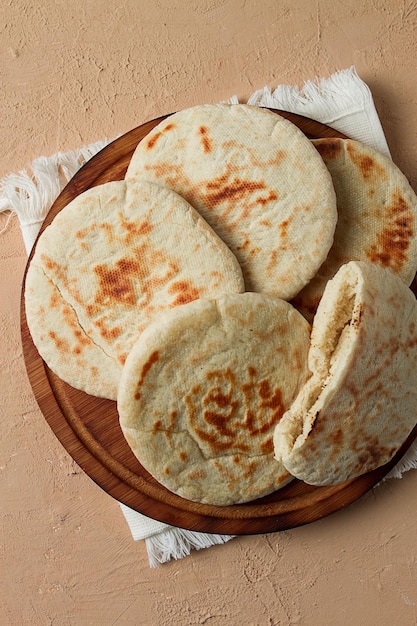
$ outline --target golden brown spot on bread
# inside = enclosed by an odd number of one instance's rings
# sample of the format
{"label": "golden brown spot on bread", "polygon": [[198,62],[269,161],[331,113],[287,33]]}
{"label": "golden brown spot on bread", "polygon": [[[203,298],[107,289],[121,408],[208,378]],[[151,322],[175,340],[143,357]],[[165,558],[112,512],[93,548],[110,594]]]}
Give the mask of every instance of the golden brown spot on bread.
{"label": "golden brown spot on bread", "polygon": [[250,245],[250,240],[247,238],[245,238],[242,242],[242,243],[236,246],[236,249],[239,250],[243,250],[247,249]]}
{"label": "golden brown spot on bread", "polygon": [[269,203],[270,202],[275,201],[279,198],[278,197],[277,193],[274,191],[270,191],[267,197],[264,198],[260,196],[256,199],[256,202],[263,206]]}
{"label": "golden brown spot on bread", "polygon": [[290,218],[288,218],[280,223],[279,226],[279,230],[281,238],[285,239],[287,237],[288,231],[288,227],[290,223]]}
{"label": "golden brown spot on bread", "polygon": [[134,397],[138,400],[141,397],[140,392],[140,388],[143,384],[146,377],[153,365],[154,365],[159,361],[160,357],[159,351],[155,351],[151,353],[148,359],[142,367],[141,373],[137,385],[137,390]]}
{"label": "golden brown spot on bread", "polygon": [[105,306],[117,302],[132,306],[136,303],[136,298],[131,278],[131,276],[136,274],[138,269],[138,263],[133,259],[126,258],[118,260],[115,267],[110,268],[105,264],[98,264],[93,269],[99,280],[99,288],[96,293],[95,299],[95,303]]}
{"label": "golden brown spot on bread", "polygon": [[375,178],[386,179],[387,175],[384,169],[373,157],[368,154],[362,154],[358,152],[356,146],[351,141],[346,141],[346,150],[352,161],[359,170],[364,179],[367,180],[371,178]]}
{"label": "golden brown spot on bread", "polygon": [[273,269],[276,266],[278,258],[278,251],[273,249],[270,255],[270,259],[267,266],[267,270],[269,271]]}
{"label": "golden brown spot on bread", "polygon": [[146,146],[148,150],[149,150],[153,149],[156,144],[158,140],[162,135],[162,133],[160,132],[155,132],[146,142]]}
{"label": "golden brown spot on bread", "polygon": [[133,240],[139,239],[151,233],[154,227],[148,220],[140,221],[131,221],[127,220],[123,214],[120,212],[118,213],[119,219],[121,227],[126,231],[126,235],[124,238],[124,243],[129,246]]}
{"label": "golden brown spot on bread", "polygon": [[[281,390],[277,388],[273,391],[268,380],[250,382],[242,387],[247,399],[248,406],[253,397],[253,393],[257,393],[260,399],[257,403],[260,411],[263,417],[260,420],[259,415],[252,414],[254,413],[248,410],[246,421],[246,426],[251,436],[266,433],[272,429],[278,422],[281,418],[285,409],[283,403]],[[271,413],[269,419],[266,417],[269,412],[263,410],[270,409]]]}
{"label": "golden brown spot on bread", "polygon": [[159,418],[154,424],[152,430],[152,434],[154,435],[158,432],[162,431],[163,430],[162,426],[162,422]]}
{"label": "golden brown spot on bread", "polygon": [[[152,231],[153,227],[148,221],[131,221],[126,218],[120,210],[118,216],[120,225],[126,233],[122,235],[117,235],[112,224],[105,222],[94,223],[84,228],[78,230],[75,234],[76,238],[83,240],[87,238],[90,233],[94,233],[94,231],[103,231],[106,235],[107,239],[110,244],[116,241],[129,245],[136,239],[144,236],[148,234]],[[80,244],[84,249],[87,243],[81,240]]]}
{"label": "golden brown spot on bread", "polygon": [[79,355],[83,351],[84,347],[91,344],[91,340],[81,329],[79,325],[75,314],[73,309],[68,305],[66,304],[62,306],[61,311],[63,319],[66,325],[72,332],[76,342],[72,349],[73,353]]}
{"label": "golden brown spot on bread", "polygon": [[46,270],[52,273],[56,278],[59,281],[66,285],[68,281],[66,273],[64,267],[59,264],[46,254],[42,253],[40,256]]}
{"label": "golden brown spot on bread", "polygon": [[[234,471],[227,465],[215,460],[214,465],[220,475],[223,482],[228,485],[228,489],[235,490],[238,483],[238,479],[235,471]],[[241,476],[246,477],[244,472],[242,472]]]}
{"label": "golden brown spot on bread", "polygon": [[404,346],[406,351],[412,349],[414,349],[417,345],[417,336],[412,337],[412,336],[405,342],[405,346]]}
{"label": "golden brown spot on bread", "polygon": [[[108,242],[110,243],[114,241],[114,233],[112,224],[105,222],[94,223],[88,226],[78,230],[75,234],[75,237],[82,240],[87,238],[88,234],[93,232],[99,230],[103,231],[106,235]],[[85,249],[85,245],[89,246],[86,242],[82,241],[80,243],[81,247]]]}
{"label": "golden brown spot on bread", "polygon": [[182,451],[179,453],[179,457],[181,461],[186,462],[188,458],[188,454],[187,456],[186,452]]}
{"label": "golden brown spot on bread", "polygon": [[[66,325],[73,333],[76,339],[83,343],[87,344],[91,342],[81,331],[73,309],[67,304],[63,304],[60,296],[58,290],[54,292],[57,297],[57,301],[61,306],[61,310],[62,318]],[[56,335],[55,331],[51,331],[55,337]]]}
{"label": "golden brown spot on bread", "polygon": [[69,354],[70,352],[70,346],[68,341],[67,340],[60,337],[58,335],[55,331],[50,330],[47,335],[51,338],[59,352],[64,352]]}
{"label": "golden brown spot on bread", "polygon": [[368,156],[362,156],[358,161],[359,168],[365,179],[370,177],[373,173],[373,170],[375,166],[375,160]]}
{"label": "golden brown spot on bread", "polygon": [[96,304],[87,304],[85,308],[86,314],[90,317],[92,317],[99,314],[100,310],[100,307]]}
{"label": "golden brown spot on bread", "polygon": [[175,306],[187,303],[199,298],[202,294],[203,290],[195,287],[190,280],[182,280],[175,282],[170,286],[168,290],[170,294],[178,294],[174,301],[172,302],[170,306]]}
{"label": "golden brown spot on bread", "polygon": [[213,283],[213,287],[211,288],[215,289],[218,288],[221,283],[222,279],[223,281],[223,276],[222,272],[215,270],[217,271],[211,271],[210,273],[210,277],[216,280]]}
{"label": "golden brown spot on bread", "polygon": [[128,354],[128,352],[126,352],[119,354],[117,357],[117,359],[122,366],[125,364]]}
{"label": "golden brown spot on bread", "polygon": [[343,144],[342,140],[336,138],[334,139],[324,139],[313,142],[316,148],[322,157],[324,161],[331,161],[338,157],[341,153]]}
{"label": "golden brown spot on bread", "polygon": [[153,149],[155,146],[159,138],[166,132],[171,130],[176,127],[174,126],[176,125],[171,122],[166,125],[159,131],[155,132],[152,136],[147,139],[146,144],[145,144],[148,150]]}
{"label": "golden brown spot on bread", "polygon": [[212,383],[213,387],[201,398],[198,397],[202,391],[200,386],[194,386],[199,391],[196,401],[192,393],[185,397],[191,427],[201,440],[208,443],[213,452],[220,453],[231,448],[242,451],[248,451],[249,447],[246,442],[239,439],[234,426],[234,419],[238,403],[232,399],[233,391],[236,382],[234,373],[228,368],[224,370],[215,370],[206,374],[207,381]]}
{"label": "golden brown spot on bread", "polygon": [[227,175],[223,175],[207,183],[207,201],[209,205],[213,206],[226,201],[240,201],[245,197],[250,197],[255,191],[265,189],[265,183],[261,181],[257,182],[253,181],[246,181],[239,178],[235,178],[229,181],[229,177]]}
{"label": "golden brown spot on bread", "polygon": [[58,308],[61,302],[61,298],[58,292],[54,290],[50,298],[50,308]]}
{"label": "golden brown spot on bread", "polygon": [[177,411],[176,412],[175,410],[170,413],[169,422],[169,428],[171,431],[174,430],[176,424],[177,416],[178,416]]}
{"label": "golden brown spot on bread", "polygon": [[189,180],[182,174],[181,167],[177,165],[173,165],[166,162],[151,164],[145,164],[143,169],[147,170],[152,171],[155,177],[155,178],[163,180],[168,185],[175,189],[177,183],[182,182],[186,188],[187,184],[188,186]]}
{"label": "golden brown spot on bread", "polygon": [[149,305],[156,289],[160,288],[168,282],[178,273],[179,269],[175,261],[165,256],[162,251],[153,249],[149,242],[145,241],[132,250],[134,256],[120,259],[112,266],[101,264],[96,265],[93,269],[99,280],[98,287],[94,296],[94,305],[90,304],[85,308],[90,316],[98,315],[101,307],[106,308],[110,306],[120,305],[130,308],[139,304],[142,310]]}
{"label": "golden brown spot on bread", "polygon": [[208,135],[208,130],[206,126],[200,126],[198,130],[199,134],[200,134],[204,152],[208,153],[212,151],[212,144],[210,139]]}
{"label": "golden brown spot on bread", "polygon": [[221,408],[226,407],[230,404],[230,394],[228,395],[222,393],[217,389],[209,392],[208,396],[205,398],[204,403],[213,402],[218,405],[217,406]]}
{"label": "golden brown spot on bread", "polygon": [[197,469],[189,473],[187,477],[190,480],[202,480],[206,477],[206,473],[201,469]]}
{"label": "golden brown spot on bread", "polygon": [[276,392],[272,393],[269,381],[265,380],[259,382],[259,396],[264,400],[268,402],[263,406],[267,406],[270,408],[276,408],[282,404],[282,400],[281,391],[278,389]]}
{"label": "golden brown spot on bread", "polygon": [[368,469],[377,467],[383,463],[388,461],[395,453],[396,450],[394,446],[388,446],[381,443],[381,437],[377,435],[369,435],[361,429],[358,432],[352,445],[353,449],[357,452],[356,462],[352,470],[353,475],[362,473]]}
{"label": "golden brown spot on bread", "polygon": [[242,474],[244,478],[250,478],[251,475],[255,473],[256,469],[256,462],[252,460],[251,460],[246,467]]}
{"label": "golden brown spot on bread", "polygon": [[344,431],[340,428],[335,431],[331,433],[330,437],[332,441],[332,442],[336,447],[340,447],[344,437],[343,432]]}
{"label": "golden brown spot on bread", "polygon": [[103,317],[95,320],[94,324],[98,329],[102,337],[107,341],[112,342],[119,337],[122,332],[121,326],[119,326],[108,328],[106,323],[107,319],[104,315]]}
{"label": "golden brown spot on bread", "polygon": [[385,207],[387,217],[384,221],[384,225],[381,231],[376,234],[376,243],[372,245],[366,253],[367,257],[371,262],[382,266],[391,268],[395,272],[400,272],[402,268],[407,261],[407,252],[414,235],[414,218],[410,208],[399,190],[396,190],[392,197],[391,203]]}
{"label": "golden brown spot on bread", "polygon": [[220,454],[225,451],[238,452],[248,452],[251,448],[250,442],[255,438],[261,450],[271,451],[271,439],[274,426],[282,416],[284,409],[280,388],[272,388],[268,380],[257,381],[256,376],[256,369],[249,365],[247,370],[250,380],[245,383],[240,382],[230,368],[223,370],[214,370],[206,374],[206,381],[211,384],[206,391],[199,388],[197,394],[190,393],[185,398],[191,427],[201,440],[209,445],[214,454]]}
{"label": "golden brown spot on bread", "polygon": [[261,452],[266,455],[271,453],[275,450],[274,449],[273,439],[271,435],[266,441],[261,444]]}
{"label": "golden brown spot on bread", "polygon": [[[172,438],[172,434],[175,430],[176,426],[177,413],[176,411],[172,411],[169,417],[169,421],[166,426],[161,419],[155,420],[152,430],[152,435],[156,435],[158,433],[164,433],[168,440]],[[140,399],[140,393],[137,392],[134,397],[136,399]]]}
{"label": "golden brown spot on bread", "polygon": [[[207,423],[215,427],[215,429],[220,436],[233,437],[234,432],[228,425],[238,406],[237,402],[232,400],[232,390],[227,394],[223,393],[219,387],[215,387],[213,390],[211,388],[203,400],[203,405],[206,406],[214,405],[218,409],[223,409],[226,411],[222,412],[215,410],[204,410],[204,418]],[[218,377],[217,372],[215,377]]]}

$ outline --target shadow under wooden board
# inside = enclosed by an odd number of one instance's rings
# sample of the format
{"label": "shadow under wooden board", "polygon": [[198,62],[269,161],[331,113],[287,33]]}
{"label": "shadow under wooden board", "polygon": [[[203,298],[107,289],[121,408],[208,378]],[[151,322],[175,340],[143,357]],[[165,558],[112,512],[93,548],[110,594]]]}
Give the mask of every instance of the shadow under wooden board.
{"label": "shadow under wooden board", "polygon": [[[42,413],[62,445],[90,478],[112,497],[147,516],[182,528],[205,532],[228,534],[252,534],[284,530],[312,522],[339,510],[355,501],[382,479],[400,459],[417,436],[417,427],[390,463],[360,477],[335,486],[313,487],[295,479],[284,488],[264,498],[245,504],[229,506],[213,506],[191,502],[171,493],[150,476],[133,455],[121,431],[115,402],[91,396],[73,388],[54,375],[41,358],[34,345],[27,325],[24,306],[24,278],[21,302],[21,328],[23,351],[29,380]],[[48,214],[41,232],[66,205],[79,194],[92,187],[110,181],[123,179],[134,149],[153,127],[167,116],[163,116],[139,126],[112,142],[85,164],[63,190]],[[295,123],[308,138],[343,137],[341,133],[308,118],[281,111],[275,112]],[[28,259],[29,266],[33,252]]]}

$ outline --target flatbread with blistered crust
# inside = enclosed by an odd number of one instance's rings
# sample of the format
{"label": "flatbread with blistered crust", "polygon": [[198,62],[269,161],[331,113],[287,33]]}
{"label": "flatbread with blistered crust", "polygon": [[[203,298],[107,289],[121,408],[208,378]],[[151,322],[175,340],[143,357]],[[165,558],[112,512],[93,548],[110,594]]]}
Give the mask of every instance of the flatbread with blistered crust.
{"label": "flatbread with blistered crust", "polygon": [[315,274],[326,257],[332,243],[337,216],[335,195],[330,175],[320,156],[303,133],[291,122],[266,109],[245,105],[211,104],[189,108],[170,116],[155,127],[138,145],[127,169],[126,178],[133,180],[151,180],[167,186],[186,198],[200,213],[235,254],[240,263],[248,291],[272,293],[286,299],[293,297]]}
{"label": "flatbread with blistered crust", "polygon": [[27,273],[25,288],[25,303],[28,325],[38,351],[49,366],[62,380],[93,395],[116,399],[117,386],[125,359],[137,337],[161,311],[181,305],[197,298],[244,290],[244,283],[239,265],[232,253],[194,209],[180,196],[153,183],[117,181],[95,187],[80,195],[62,210],[40,236]]}
{"label": "flatbread with blistered crust", "polygon": [[400,278],[389,270],[370,263],[352,261],[342,266],[327,284],[313,323],[308,361],[312,376],[302,388],[294,402],[275,429],[274,444],[276,457],[295,477],[314,485],[336,484],[351,479],[385,464],[394,456],[417,423],[417,302],[413,293]]}
{"label": "flatbread with blistered crust", "polygon": [[308,376],[307,359],[310,324],[287,302],[266,294],[246,293],[225,295],[216,299],[200,299],[166,313],[144,331],[132,349],[126,361],[119,387],[118,404],[120,424],[127,441],[140,462],[159,482],[173,492],[187,499],[210,504],[225,505],[253,500],[280,488],[292,478],[273,457],[272,437],[274,428]]}
{"label": "flatbread with blistered crust", "polygon": [[294,301],[295,306],[311,321],[328,280],[333,277],[341,265],[351,260],[370,262],[389,269],[400,277],[409,286],[417,272],[417,197],[405,176],[390,159],[362,143],[348,139],[329,138],[312,141],[316,148],[321,155],[332,177],[337,199],[338,220],[332,246],[325,261],[313,279],[296,297]]}

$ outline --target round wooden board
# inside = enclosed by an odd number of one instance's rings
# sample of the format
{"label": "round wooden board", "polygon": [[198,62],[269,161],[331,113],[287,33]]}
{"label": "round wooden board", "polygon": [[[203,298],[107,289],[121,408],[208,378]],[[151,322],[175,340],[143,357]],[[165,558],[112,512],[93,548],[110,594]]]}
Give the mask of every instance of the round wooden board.
{"label": "round wooden board", "polygon": [[[278,531],[309,523],[339,510],[356,500],[383,478],[399,460],[417,435],[417,427],[390,463],[360,477],[336,486],[313,487],[295,479],[283,489],[261,499],[246,504],[222,507],[198,504],[172,494],[151,477],[137,461],[126,442],[119,426],[116,403],[88,395],[69,386],[52,373],[42,360],[32,341],[25,317],[24,298],[25,273],[21,302],[21,328],[23,351],[29,379],[35,396],[42,412],[54,433],[68,452],[86,473],[93,480],[112,497],[147,516],[182,528],[204,532],[228,534],[250,534]],[[107,146],[82,167],[64,189],[52,207],[42,227],[41,232],[70,201],[85,190],[102,183],[123,179],[135,147],[157,123],[167,115],[142,125],[120,137]],[[275,111],[297,125],[309,138],[342,137],[341,133],[308,118],[281,111]],[[34,251],[27,260],[29,265]]]}

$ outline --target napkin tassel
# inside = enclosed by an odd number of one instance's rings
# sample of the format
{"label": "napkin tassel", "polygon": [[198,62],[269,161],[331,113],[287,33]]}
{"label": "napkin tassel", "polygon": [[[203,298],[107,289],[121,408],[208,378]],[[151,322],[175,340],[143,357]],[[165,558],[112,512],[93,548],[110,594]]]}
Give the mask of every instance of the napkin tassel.
{"label": "napkin tassel", "polygon": [[400,460],[388,474],[384,477],[384,481],[393,478],[402,478],[403,474],[408,471],[413,469],[417,469],[417,441],[414,441],[403,457]]}
{"label": "napkin tassel", "polygon": [[0,182],[0,212],[10,211],[9,217],[3,229],[7,228],[10,218],[14,215],[18,216],[27,253],[29,254],[40,227],[53,203],[66,184],[83,165],[110,141],[103,140],[73,151],[59,152],[49,157],[39,157],[30,164],[30,171],[22,170],[18,173],[6,175]]}
{"label": "napkin tassel", "polygon": [[273,91],[267,86],[257,91],[249,97],[248,104],[275,107],[278,100],[282,109],[294,112],[309,117],[319,108],[321,117],[332,117],[335,112],[339,114],[347,109],[356,108],[364,108],[372,102],[372,95],[368,86],[358,75],[356,69],[352,67],[336,72],[329,77],[314,81],[306,81],[301,88],[291,85],[281,84]]}
{"label": "napkin tassel", "polygon": [[176,528],[169,532],[160,533],[146,539],[146,545],[150,567],[155,567],[172,559],[180,559],[190,554],[191,550],[198,550],[225,543],[234,537],[230,535],[218,535],[184,530],[179,528]]}

